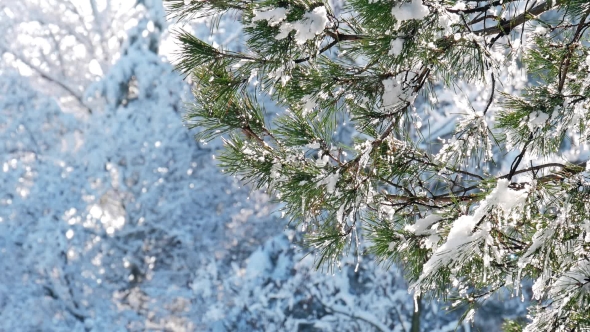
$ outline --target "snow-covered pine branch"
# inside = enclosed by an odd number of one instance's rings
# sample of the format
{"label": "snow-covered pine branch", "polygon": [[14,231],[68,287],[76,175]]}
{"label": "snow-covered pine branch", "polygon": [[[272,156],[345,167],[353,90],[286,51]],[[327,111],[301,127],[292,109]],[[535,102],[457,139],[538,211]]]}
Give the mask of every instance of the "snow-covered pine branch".
{"label": "snow-covered pine branch", "polygon": [[[451,298],[473,309],[500,289],[508,288],[518,297],[523,279],[535,279],[534,296],[537,302],[526,330],[570,330],[589,323],[590,288],[590,190],[588,158],[590,78],[590,55],[588,35],[590,4],[579,0],[541,1],[347,0],[343,13],[335,13],[326,2],[274,1],[201,1],[167,0],[171,14],[177,18],[232,15],[243,24],[246,40],[238,49],[223,49],[182,32],[177,36],[182,45],[177,68],[194,80],[196,101],[187,114],[188,126],[201,128],[199,139],[208,140],[222,135],[227,147],[220,159],[225,170],[273,193],[284,205],[284,212],[306,232],[308,243],[320,251],[318,264],[336,265],[342,254],[352,251],[359,255],[363,238],[380,260],[393,260],[404,267],[417,295],[428,292],[446,299]],[[269,117],[262,102],[268,97],[285,112]],[[353,138],[344,138],[334,133],[345,127],[354,127]],[[443,101],[451,99],[454,109],[446,111]]]}

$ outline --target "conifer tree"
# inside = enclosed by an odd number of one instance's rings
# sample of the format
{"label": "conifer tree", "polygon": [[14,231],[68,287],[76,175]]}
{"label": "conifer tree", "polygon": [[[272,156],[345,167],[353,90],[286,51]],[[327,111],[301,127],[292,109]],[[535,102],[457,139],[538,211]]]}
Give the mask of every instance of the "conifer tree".
{"label": "conifer tree", "polygon": [[[347,0],[338,14],[327,2],[299,0],[231,1],[166,0],[172,19],[232,15],[243,24],[244,44],[239,51],[211,45],[183,31],[177,33],[181,49],[177,68],[193,80],[195,101],[186,117],[187,125],[198,129],[197,140],[223,139],[226,146],[219,160],[222,168],[259,188],[265,188],[283,203],[284,213],[306,233],[307,243],[318,251],[318,266],[336,267],[342,254],[372,252],[380,261],[402,265],[417,297],[432,296],[467,306],[466,318],[471,318],[477,306],[502,288],[520,297],[523,280],[532,279],[534,301],[526,331],[575,331],[590,325],[590,169],[587,165],[590,109],[590,55],[588,34],[590,6],[587,0],[410,0]],[[441,91],[481,91],[478,102],[457,103],[458,120],[450,134],[435,138],[420,119],[440,107]],[[353,141],[348,141],[333,133],[343,126],[355,127]],[[272,117],[266,110],[268,98],[285,112]],[[512,84],[518,75],[526,75],[527,84]]]}

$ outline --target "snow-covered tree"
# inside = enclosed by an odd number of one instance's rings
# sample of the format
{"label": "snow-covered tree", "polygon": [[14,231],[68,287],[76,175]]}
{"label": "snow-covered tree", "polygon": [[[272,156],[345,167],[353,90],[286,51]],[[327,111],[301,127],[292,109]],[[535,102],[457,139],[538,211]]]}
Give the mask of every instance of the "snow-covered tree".
{"label": "snow-covered tree", "polygon": [[[242,23],[246,39],[240,48],[224,49],[181,31],[178,36],[182,48],[178,68],[195,82],[195,101],[187,116],[188,125],[200,128],[199,141],[223,137],[226,147],[220,159],[225,170],[260,188],[268,189],[283,205],[284,212],[307,233],[307,243],[319,251],[317,264],[334,267],[346,251],[360,255],[365,246],[381,260],[403,265],[416,297],[431,295],[467,306],[466,318],[472,318],[477,307],[490,296],[506,288],[520,298],[524,281],[532,278],[534,301],[526,331],[569,331],[590,325],[590,167],[587,162],[588,154],[590,90],[589,2],[580,0],[534,1],[394,0],[390,1],[348,0],[342,13],[335,13],[328,2],[288,1],[223,1],[166,0],[173,17],[179,18],[231,15]],[[441,129],[449,119],[435,115],[445,100],[452,99],[456,116],[451,134],[434,136],[431,128]],[[285,113],[269,118],[263,98],[270,98]],[[334,133],[344,126],[355,128],[352,145]],[[481,94],[470,101],[471,90]]]}
{"label": "snow-covered tree", "polygon": [[0,26],[5,33],[0,38],[0,56],[2,64],[17,69],[22,75],[29,76],[32,85],[44,94],[57,97],[60,104],[71,112],[75,111],[88,113],[92,111],[93,105],[84,100],[84,91],[88,85],[103,76],[114,62],[120,57],[121,44],[126,40],[126,31],[135,25],[142,14],[142,10],[135,5],[135,1],[73,0],[32,0],[28,1],[0,1]]}
{"label": "snow-covered tree", "polygon": [[[231,261],[242,260],[270,234],[261,231],[242,242],[235,239],[257,223],[269,223],[266,196],[249,193],[216,169],[210,155],[216,146],[196,144],[183,124],[180,112],[187,87],[169,63],[157,53],[166,24],[161,1],[138,1],[132,9],[134,23],[124,33],[115,63],[106,66],[99,80],[84,78],[86,71],[81,67],[75,75],[75,60],[65,70],[72,70],[72,79],[80,84],[81,100],[92,107],[93,113],[79,119],[72,115],[80,106],[57,102],[62,96],[59,83],[46,80],[41,86],[35,73],[25,77],[10,68],[22,69],[20,64],[8,55],[21,49],[7,51],[0,67],[0,310],[0,330],[19,331],[99,331],[160,330],[187,331],[204,329],[202,314],[216,299],[214,295],[201,296],[201,273],[217,283]],[[210,257],[218,258],[216,269],[203,269]],[[272,235],[282,227],[265,227]],[[59,72],[59,68],[47,68],[48,73]],[[48,97],[37,89],[54,93]]]}

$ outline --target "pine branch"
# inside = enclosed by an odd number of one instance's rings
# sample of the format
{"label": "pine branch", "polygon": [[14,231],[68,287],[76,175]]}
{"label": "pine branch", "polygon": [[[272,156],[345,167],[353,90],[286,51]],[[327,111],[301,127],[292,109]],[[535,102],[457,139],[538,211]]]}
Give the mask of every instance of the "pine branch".
{"label": "pine branch", "polygon": [[543,3],[534,7],[530,9],[512,19],[508,20],[504,20],[499,22],[498,26],[480,29],[473,32],[474,34],[487,36],[497,34],[497,36],[492,39],[491,46],[498,39],[503,36],[507,35],[515,28],[535,18],[535,17],[552,9],[557,5],[547,2],[543,2]]}
{"label": "pine branch", "polygon": [[[443,26],[436,8],[428,1],[379,2],[351,0],[347,18],[339,18],[328,9],[318,30],[290,29],[302,22],[316,23],[310,7],[287,4],[264,12],[273,19],[248,26],[244,49],[255,56],[217,50],[193,40],[194,49],[184,53],[184,69],[198,77],[196,96],[201,109],[191,115],[209,139],[230,134],[222,162],[229,172],[277,194],[292,220],[310,228],[308,243],[319,251],[318,264],[334,264],[340,255],[359,249],[360,235],[369,237],[379,258],[405,265],[417,290],[428,290],[445,299],[451,287],[470,290],[457,297],[473,308],[477,299],[490,295],[511,277],[516,287],[522,278],[536,278],[536,273],[546,267],[557,278],[579,261],[579,241],[585,237],[583,225],[590,215],[584,163],[548,163],[521,168],[524,155],[555,158],[575,132],[582,141],[590,136],[585,102],[590,99],[590,91],[584,83],[589,66],[583,58],[589,54],[585,39],[587,5],[580,1],[534,2],[522,0],[470,2],[465,9],[441,8],[460,17],[449,26]],[[440,149],[436,137],[418,126],[428,112],[414,99],[420,95],[436,99],[439,84],[460,91],[474,84],[490,85],[490,95],[481,101],[482,112],[476,112],[471,99],[462,107],[469,113],[458,120],[455,131],[442,130]],[[246,103],[239,101],[251,87],[255,97],[263,94],[285,111],[267,125],[254,97]],[[523,89],[509,84],[518,66],[526,66],[536,83]],[[493,43],[530,25],[536,28],[528,39],[521,36],[519,49],[508,40],[497,48]],[[400,18],[391,9],[411,6],[416,17]],[[352,143],[339,135],[345,121],[356,133]],[[537,18],[550,11],[561,17],[561,21],[542,21]],[[489,168],[501,169],[511,162],[508,174],[490,175]],[[505,149],[518,155],[514,160],[504,160],[499,153]],[[558,259],[558,268],[539,266],[539,262]],[[519,174],[530,174],[533,181],[511,182]],[[568,220],[568,227],[553,227],[558,220]],[[434,111],[449,114],[433,102]],[[487,126],[488,119],[497,119],[494,128]],[[338,58],[328,52],[341,47]],[[251,13],[247,13],[243,22],[251,24]],[[500,9],[500,18],[488,13]],[[564,23],[567,17],[581,21]]]}

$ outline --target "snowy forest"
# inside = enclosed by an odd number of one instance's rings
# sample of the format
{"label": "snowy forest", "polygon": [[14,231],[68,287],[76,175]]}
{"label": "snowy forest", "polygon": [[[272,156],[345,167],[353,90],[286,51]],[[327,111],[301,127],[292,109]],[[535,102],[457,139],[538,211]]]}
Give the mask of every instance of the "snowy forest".
{"label": "snowy forest", "polygon": [[[573,74],[558,83],[570,99],[551,104],[552,114],[533,107],[519,118],[503,115],[494,100],[535,86],[534,77],[523,64],[524,51],[494,70],[492,62],[482,65],[484,81],[473,84],[469,76],[451,84],[430,82],[428,86],[437,96],[405,94],[400,74],[380,77],[377,90],[368,96],[351,95],[365,88],[356,85],[337,93],[370,116],[367,104],[402,105],[412,110],[404,117],[405,134],[386,142],[394,153],[405,149],[395,141],[406,137],[435,152],[448,167],[437,169],[437,188],[446,181],[465,189],[469,186],[451,174],[462,163],[469,164],[469,172],[499,175],[496,180],[472,186],[484,201],[460,207],[462,214],[425,214],[422,206],[406,214],[385,205],[377,208],[378,219],[405,218],[395,235],[376,221],[350,225],[349,250],[332,251],[308,234],[318,227],[306,213],[305,195],[295,191],[295,204],[288,195],[286,166],[268,163],[266,184],[244,173],[227,152],[239,144],[236,161],[264,160],[264,142],[250,126],[232,128],[247,139],[240,142],[219,120],[211,121],[198,109],[210,101],[201,90],[219,90],[216,62],[226,54],[234,57],[221,66],[243,75],[244,90],[275,86],[280,103],[272,92],[242,102],[261,111],[254,116],[261,122],[283,121],[286,134],[292,118],[321,117],[318,108],[329,108],[331,94],[301,86],[296,95],[288,95],[298,79],[297,64],[317,58],[317,67],[339,70],[319,56],[354,63],[347,70],[370,67],[372,46],[381,43],[392,62],[388,66],[402,66],[401,58],[411,58],[415,44],[437,53],[439,44],[409,43],[407,35],[391,36],[391,31],[420,30],[409,26],[448,8],[446,16],[437,17],[436,39],[447,33],[456,42],[487,43],[458,28],[467,17],[474,30],[489,19],[479,11],[522,20],[543,1],[467,1],[396,1],[332,0],[321,5],[300,1],[90,0],[0,0],[0,179],[0,331],[434,331],[512,331],[559,330],[542,325],[535,313],[554,306],[558,312],[545,315],[547,322],[562,313],[551,292],[567,288],[559,271],[571,268],[588,278],[574,302],[582,308],[590,306],[589,223],[560,213],[579,205],[548,205],[542,213],[549,220],[562,220],[575,236],[533,225],[538,232],[518,241],[523,252],[498,254],[489,237],[452,224],[453,218],[469,224],[487,205],[500,207],[497,217],[510,219],[513,224],[530,217],[530,210],[513,211],[533,189],[523,183],[521,192],[511,181],[513,174],[525,179],[527,166],[541,187],[558,175],[544,173],[536,154],[511,149],[541,130],[563,140],[538,143],[559,154],[542,153],[544,165],[577,162],[574,166],[561,167],[560,177],[588,177],[588,142],[567,130],[586,129],[588,81],[575,85],[590,69],[590,54],[573,55],[575,42],[567,45]],[[308,149],[300,154],[319,169],[309,190],[325,196],[345,189],[343,172],[322,171],[332,163],[341,165],[355,158],[367,165],[372,148],[361,140],[378,132],[352,124],[360,117],[333,112],[337,126],[325,123],[332,146],[322,133],[292,145]],[[468,278],[454,276],[458,295],[438,296],[436,282],[404,265],[388,256],[412,258],[411,247],[422,248],[420,259],[432,270],[434,251],[458,250],[457,257],[444,258],[459,271],[481,267],[491,291],[465,304],[459,297],[472,294]],[[345,36],[329,25],[337,21],[367,26],[354,32],[360,37],[381,32],[377,20],[393,19],[388,36],[367,47],[336,53],[323,38]],[[285,62],[273,68],[255,68],[256,58],[238,58],[253,35],[268,53],[278,49],[264,38],[303,47],[299,53],[276,52]],[[537,274],[494,273],[490,267],[500,255],[522,269],[548,263],[550,255],[564,255],[566,263]],[[523,43],[553,32],[551,23],[535,22],[509,36],[509,43]],[[470,241],[482,243],[482,262],[465,268],[452,260],[468,260],[470,253],[456,249]],[[575,15],[559,25],[567,28],[588,27],[585,1],[556,1],[577,4]],[[487,136],[488,124],[499,122],[511,130],[507,143],[497,143],[493,135]],[[554,135],[548,127],[569,104],[576,109]],[[539,242],[550,239],[563,242],[584,259],[577,260],[564,249],[550,250]],[[588,209],[590,181],[569,188],[582,197],[579,209]],[[354,213],[341,206],[330,217],[345,225]],[[382,185],[369,196],[400,196]],[[348,156],[337,144],[352,146],[361,153]],[[562,318],[564,331],[578,331],[567,318]],[[427,197],[433,189],[425,185],[414,196]],[[470,62],[452,61],[461,70],[469,71]],[[195,68],[198,64],[211,68],[212,76]],[[225,109],[221,116],[235,121],[236,115]],[[361,228],[388,238],[361,234]],[[468,53],[461,49],[453,55],[456,59]],[[286,156],[281,165],[296,164]],[[488,57],[500,63],[499,52]],[[506,97],[514,108],[524,106]],[[543,48],[559,48],[548,41]],[[547,12],[547,21],[558,14]]]}

